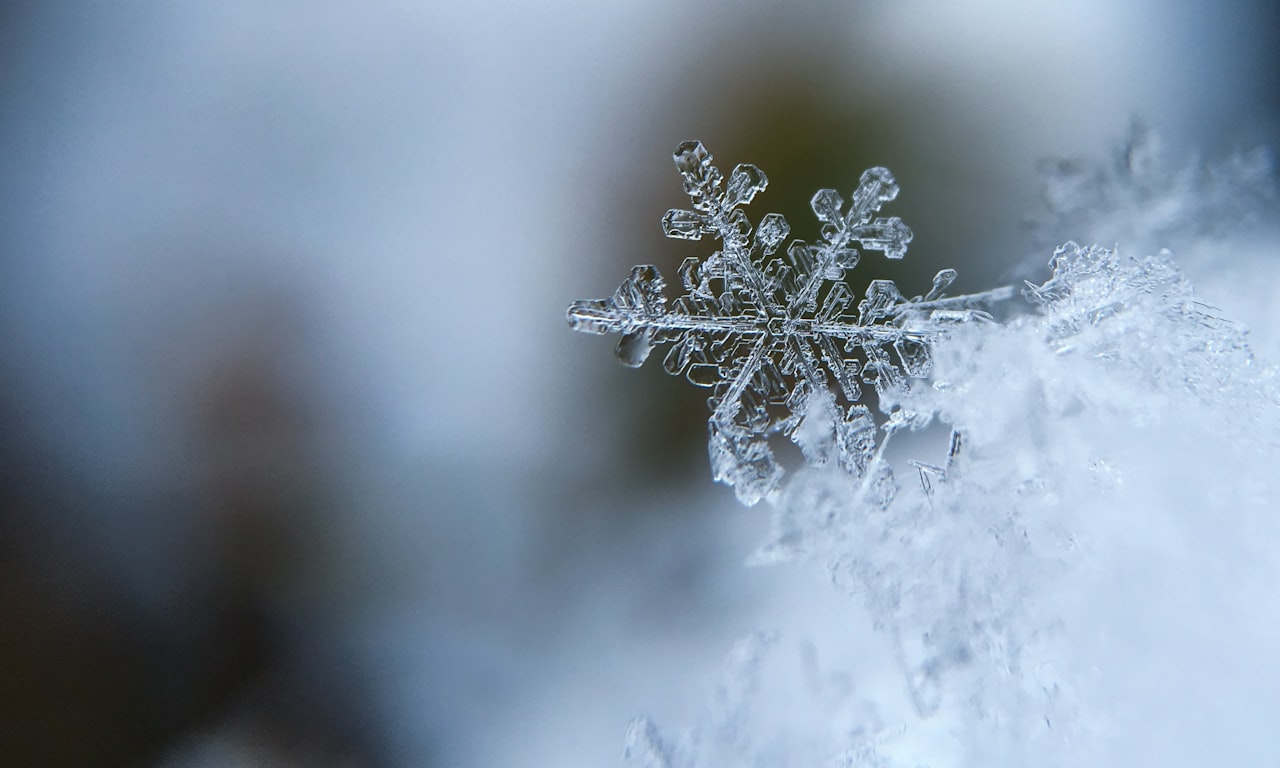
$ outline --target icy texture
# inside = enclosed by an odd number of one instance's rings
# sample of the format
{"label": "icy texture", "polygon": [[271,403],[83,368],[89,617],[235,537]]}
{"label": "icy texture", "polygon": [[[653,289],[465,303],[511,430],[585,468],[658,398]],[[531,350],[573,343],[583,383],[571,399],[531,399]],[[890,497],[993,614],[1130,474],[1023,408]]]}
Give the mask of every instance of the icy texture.
{"label": "icy texture", "polygon": [[1177,254],[1179,269],[1196,284],[1197,291],[1235,320],[1249,324],[1254,351],[1280,360],[1280,302],[1274,302],[1275,285],[1280,284],[1280,261],[1275,258],[1275,244],[1280,241],[1280,206],[1272,152],[1263,147],[1202,160],[1192,153],[1167,147],[1156,133],[1139,125],[1133,126],[1126,140],[1109,159],[1052,160],[1042,164],[1043,208],[1033,215],[1036,246],[1021,266],[1022,277],[1038,276],[1045,252],[1066,240],[1117,246],[1126,254],[1148,254],[1167,249]]}
{"label": "icy texture", "polygon": [[[802,448],[810,463],[779,485],[776,473],[765,486],[774,505],[771,534],[753,558],[758,562],[817,562],[858,607],[840,621],[865,623],[867,634],[847,648],[843,678],[782,671],[774,663],[794,637],[752,635],[732,653],[720,692],[694,727],[668,731],[641,717],[628,729],[627,765],[637,768],[710,768],[723,765],[877,767],[1272,764],[1277,756],[1270,713],[1280,708],[1280,666],[1272,662],[1280,615],[1274,553],[1279,547],[1280,374],[1254,356],[1246,329],[1200,298],[1170,252],[1064,244],[1053,251],[1050,274],[1025,283],[1023,314],[996,324],[973,306],[1007,291],[936,306],[955,273],[943,270],[930,293],[907,301],[892,283],[873,281],[856,313],[822,314],[832,295],[848,304],[841,271],[857,262],[849,243],[900,252],[864,213],[854,222],[830,192],[814,196],[825,242],[776,267],[755,244],[737,205],[763,189],[764,175],[751,168],[722,195],[705,151],[693,144],[680,162],[695,208],[666,215],[669,233],[720,236],[724,250],[680,269],[688,292],[677,308],[667,307],[655,269],[641,266],[610,301],[574,304],[569,318],[585,331],[637,333],[645,344],[624,341],[619,356],[638,365],[654,343],[722,342],[699,373],[677,364],[694,382],[733,388],[742,359],[773,365],[793,399],[759,397],[754,378],[741,385],[734,413],[748,411],[745,392],[786,408],[783,416],[734,432],[716,420],[725,398],[713,399],[712,456],[729,467],[720,479],[750,485],[741,457],[715,443],[725,433],[768,451],[761,438],[782,431]],[[1161,213],[1171,205],[1132,144],[1128,171],[1073,191],[1125,190],[1135,226],[1210,250],[1221,242],[1221,225],[1257,208],[1270,183],[1243,159],[1226,178],[1195,170],[1174,200],[1187,221]],[[882,424],[847,391],[821,347],[828,328],[857,334],[857,382],[875,381]],[[884,448],[894,431],[932,424],[943,428],[913,462],[893,457]],[[854,196],[854,207],[891,189],[887,173],[872,171]],[[818,283],[812,306],[792,306],[809,281],[787,291],[780,266]],[[764,217],[754,235],[778,248],[787,235],[781,218]],[[888,466],[914,467],[920,482],[894,484]],[[795,345],[819,362],[809,374]],[[1274,281],[1261,291],[1271,303]]]}
{"label": "icy texture", "polygon": [[1197,299],[1189,281],[1175,268],[1170,251],[1142,258],[1121,258],[1115,250],[1094,246],[1084,248],[1071,241],[1056,250],[1052,261],[1053,277],[1040,286],[1027,282],[1026,298],[1043,306],[1048,316],[1044,326],[1046,340],[1055,352],[1065,353],[1084,348],[1091,357],[1116,361],[1140,371],[1156,374],[1162,384],[1172,381],[1205,399],[1220,402],[1236,398],[1228,385],[1239,372],[1254,366],[1243,327],[1220,316],[1213,307]]}
{"label": "icy texture", "polygon": [[[759,707],[775,696],[789,703],[763,714],[712,705],[701,725],[669,736],[646,722],[646,743],[673,768],[812,765],[914,768],[918,766],[1204,764],[1206,755],[1189,750],[1180,761],[1150,761],[1160,747],[1130,731],[1146,722],[1131,701],[1134,658],[1173,656],[1161,644],[1178,641],[1200,620],[1179,615],[1196,598],[1185,593],[1141,595],[1133,602],[1113,602],[1135,564],[1163,568],[1168,530],[1208,530],[1240,549],[1262,534],[1264,554],[1280,540],[1271,510],[1280,496],[1270,465],[1280,444],[1280,404],[1276,372],[1253,359],[1243,330],[1200,301],[1168,254],[1132,259],[1108,249],[1067,244],[1055,251],[1050,279],[1026,286],[1033,313],[1007,325],[969,324],[934,344],[932,386],[901,390],[886,406],[942,419],[954,429],[936,464],[916,463],[929,483],[906,485],[885,505],[867,502],[856,479],[816,467],[795,474],[776,501],[773,534],[757,556],[760,561],[819,561],[835,583],[861,603],[871,623],[888,638],[887,658],[860,647],[851,666],[857,680],[872,676],[887,663],[897,666],[906,698],[900,707],[883,687],[871,701],[850,688],[837,709],[821,690],[797,699],[785,680],[766,681],[756,698]],[[1231,587],[1249,595],[1244,636],[1221,641],[1233,649],[1246,642],[1252,654],[1268,654],[1267,623],[1280,615],[1270,591],[1275,568],[1237,577]],[[1146,605],[1174,605],[1174,626],[1152,628],[1153,640],[1131,652],[1098,649],[1096,637]],[[1195,674],[1159,665],[1140,685]],[[1277,674],[1270,667],[1252,695],[1266,702]],[[1251,755],[1269,731],[1240,729],[1253,743],[1232,753]],[[757,686],[755,665],[740,674],[738,686]],[[1172,568],[1200,572],[1201,563],[1174,558]],[[1194,702],[1204,696],[1193,688],[1170,695]],[[747,736],[731,742],[716,735],[727,731]],[[1228,565],[1209,562],[1209,574]]]}
{"label": "icy texture", "polygon": [[[893,483],[875,457],[883,447],[871,412],[862,402],[862,384],[871,384],[880,395],[909,388],[909,380],[929,375],[929,346],[956,324],[989,318],[980,309],[985,303],[1010,296],[1009,289],[949,298],[945,292],[956,276],[955,270],[941,270],[927,293],[906,299],[891,280],[873,280],[859,302],[842,277],[858,263],[863,251],[879,251],[892,260],[904,257],[912,232],[896,217],[876,217],[882,205],[898,196],[898,186],[885,168],[867,169],[847,203],[834,189],[818,190],[810,204],[822,227],[818,243],[794,240],[783,250],[790,228],[781,214],[766,214],[754,228],[742,208],[767,186],[767,176],[756,166],[740,163],[726,180],[701,142],[691,141],[678,146],[673,158],[693,207],[668,211],[660,221],[667,237],[696,240],[710,234],[722,247],[703,260],[691,256],[678,269],[685,293],[668,305],[662,275],[651,265],[637,266],[609,299],[572,303],[566,316],[573,329],[597,334],[621,333],[616,356],[627,366],[641,366],[655,347],[669,343],[664,370],[710,389],[709,449],[714,478],[733,487],[739,499],[750,506],[778,489],[783,472],[767,441],[779,433],[794,440],[811,466],[837,465],[887,502]],[[891,419],[885,430],[922,425],[918,420],[902,417]]]}

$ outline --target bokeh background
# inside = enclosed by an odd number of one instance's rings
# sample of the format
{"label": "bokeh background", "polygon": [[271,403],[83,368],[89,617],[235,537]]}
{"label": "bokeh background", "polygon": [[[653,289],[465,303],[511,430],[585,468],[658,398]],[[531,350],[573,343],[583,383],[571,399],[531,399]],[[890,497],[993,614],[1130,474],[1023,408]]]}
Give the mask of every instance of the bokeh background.
{"label": "bokeh background", "polygon": [[611,3],[227,2],[11,0],[0,9],[0,761],[11,766],[461,766],[617,764],[626,720],[643,710],[680,723],[734,640],[767,619],[825,611],[830,597],[785,570],[741,567],[767,522],[708,479],[702,395],[653,366],[633,372],[614,363],[610,341],[569,333],[562,316],[570,300],[608,296],[633,263],[655,263],[666,275],[702,245],[664,241],[656,221],[683,200],[669,151],[684,138],[702,138],[725,167],[754,161],[772,178],[754,210],[784,212],[800,237],[816,233],[806,202],[818,186],[850,189],[867,165],[890,166],[904,190],[891,209],[916,231],[907,260],[864,270],[919,285],[944,265],[960,269],[959,290],[983,289],[1049,257],[1025,224],[1038,208],[1036,162],[1050,156],[1106,157],[1139,118],[1174,144],[1211,155],[1278,142],[1277,10],[1262,1],[701,3],[624,0]]}

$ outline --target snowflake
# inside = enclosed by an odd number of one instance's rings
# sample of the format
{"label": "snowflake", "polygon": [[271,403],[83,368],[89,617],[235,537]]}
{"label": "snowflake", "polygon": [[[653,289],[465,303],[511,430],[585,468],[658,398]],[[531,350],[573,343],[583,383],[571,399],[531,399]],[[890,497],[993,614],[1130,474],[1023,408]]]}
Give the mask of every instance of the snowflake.
{"label": "snowflake", "polygon": [[[778,255],[791,230],[783,215],[767,213],[754,228],[741,208],[767,187],[767,176],[753,164],[739,164],[726,180],[701,142],[682,143],[673,155],[693,208],[668,210],[661,222],[666,237],[697,240],[708,234],[721,241],[721,249],[705,259],[689,257],[678,270],[686,293],[669,304],[664,294],[665,282],[654,265],[636,266],[610,299],[573,302],[566,315],[573,329],[597,334],[622,333],[616,356],[627,366],[641,366],[655,346],[671,343],[663,364],[668,372],[710,389],[709,450],[715,479],[733,487],[741,501],[752,505],[778,488],[783,471],[767,441],[780,433],[796,442],[810,465],[837,464],[855,477],[884,479],[876,459],[885,442],[876,440],[877,424],[863,399],[862,383],[871,383],[880,394],[909,387],[909,379],[927,376],[931,368],[930,345],[950,325],[989,317],[977,307],[1012,294],[1011,288],[952,298],[943,293],[957,275],[951,268],[938,272],[928,293],[906,299],[891,280],[873,280],[855,309],[854,295],[842,277],[860,261],[859,249],[882,251],[889,259],[902,259],[913,234],[898,217],[872,218],[899,193],[891,172],[879,167],[865,171],[847,206],[835,189],[818,190],[810,204],[822,226],[820,243],[794,240]],[[920,418],[896,411],[882,428],[889,434],[902,426],[920,427]]]}

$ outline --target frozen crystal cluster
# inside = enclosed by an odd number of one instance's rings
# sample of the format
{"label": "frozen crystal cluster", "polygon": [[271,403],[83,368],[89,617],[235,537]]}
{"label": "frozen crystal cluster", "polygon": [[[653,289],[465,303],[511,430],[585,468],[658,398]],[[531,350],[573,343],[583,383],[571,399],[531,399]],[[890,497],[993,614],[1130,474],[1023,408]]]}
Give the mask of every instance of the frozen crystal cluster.
{"label": "frozen crystal cluster", "polygon": [[[955,273],[942,271],[930,292],[907,300],[892,284],[875,280],[855,309],[843,277],[862,249],[901,257],[910,234],[898,221],[875,216],[897,191],[885,170],[868,171],[846,210],[831,191],[818,192],[813,208],[824,225],[818,245],[795,241],[778,257],[787,229],[780,217],[767,216],[753,229],[739,208],[765,186],[759,169],[740,165],[725,183],[699,144],[686,144],[676,156],[694,207],[666,214],[664,228],[675,237],[717,236],[722,250],[680,268],[686,294],[668,305],[656,269],[639,266],[611,299],[573,304],[569,321],[581,330],[623,333],[618,355],[635,366],[657,345],[668,344],[667,371],[712,388],[711,450],[717,478],[734,485],[743,501],[773,501],[771,534],[753,558],[758,562],[815,562],[854,600],[866,633],[834,644],[850,677],[824,676],[778,664],[784,637],[754,634],[733,650],[719,694],[697,726],[671,732],[638,718],[627,731],[627,765],[647,768],[708,768],[725,765],[877,767],[1265,764],[1277,755],[1267,712],[1280,704],[1280,666],[1271,662],[1280,609],[1275,593],[1280,485],[1273,465],[1280,448],[1280,371],[1255,357],[1245,329],[1200,297],[1172,255],[1069,242],[1054,249],[1049,274],[1027,282],[1012,317],[997,323],[981,309],[1012,289],[948,299],[943,292]],[[1132,167],[1115,178],[1052,191],[1063,210],[1086,211],[1099,198],[1123,200],[1133,222],[1158,222],[1169,205],[1213,219],[1222,200],[1236,200],[1235,223],[1274,215],[1261,172],[1237,164],[1233,182],[1192,172],[1182,193],[1143,193],[1142,146],[1129,146]],[[891,456],[884,447],[896,430],[940,425],[930,462]],[[1158,230],[1206,253],[1231,242],[1215,220]],[[791,438],[810,461],[784,482],[766,442],[777,433]],[[920,483],[893,484],[889,466],[918,470]],[[860,400],[866,383],[873,385],[878,415]]]}
{"label": "frozen crystal cluster", "polygon": [[[667,237],[697,240],[709,234],[722,248],[704,259],[690,257],[678,269],[685,294],[669,303],[664,294],[665,282],[654,265],[637,266],[609,299],[572,303],[566,315],[571,326],[581,332],[622,334],[616,354],[625,365],[640,366],[656,346],[669,345],[663,364],[668,374],[685,376],[692,384],[710,388],[709,448],[714,478],[733,487],[741,501],[752,505],[777,489],[783,472],[768,443],[772,435],[783,434],[799,445],[809,465],[838,465],[851,475],[873,482],[886,502],[891,485],[886,475],[872,466],[879,446],[876,421],[863,401],[863,384],[870,384],[882,396],[930,373],[930,345],[953,325],[988,318],[980,309],[988,302],[1009,296],[1008,289],[950,298],[945,292],[957,275],[951,268],[937,273],[928,292],[907,299],[891,280],[873,280],[859,301],[843,279],[866,251],[879,251],[892,260],[903,258],[913,233],[896,217],[878,217],[881,206],[897,197],[898,187],[887,168],[867,169],[847,203],[835,189],[818,190],[810,205],[822,225],[820,241],[787,240],[791,229],[783,216],[770,212],[753,225],[742,208],[767,186],[767,176],[753,164],[739,164],[726,179],[700,141],[681,143],[673,155],[692,208],[668,210],[661,223]],[[885,429],[919,426],[904,413],[897,413]]]}
{"label": "frozen crystal cluster", "polygon": [[1237,372],[1250,370],[1255,364],[1242,326],[1222,317],[1215,308],[1199,300],[1167,250],[1149,257],[1122,257],[1117,250],[1068,242],[1057,249],[1051,262],[1053,277],[1041,285],[1028,282],[1025,297],[1043,308],[1045,341],[1059,354],[1082,350],[1092,358],[1116,361],[1137,371],[1165,374],[1158,377],[1207,399],[1220,400],[1229,393],[1228,386]]}

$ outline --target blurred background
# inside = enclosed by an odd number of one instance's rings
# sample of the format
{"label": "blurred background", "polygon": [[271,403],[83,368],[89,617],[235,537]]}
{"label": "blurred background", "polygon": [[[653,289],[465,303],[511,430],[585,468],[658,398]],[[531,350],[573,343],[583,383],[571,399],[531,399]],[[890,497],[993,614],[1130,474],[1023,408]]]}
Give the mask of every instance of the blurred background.
{"label": "blurred background", "polygon": [[52,766],[375,766],[616,765],[627,719],[643,711],[681,722],[737,636],[831,599],[787,572],[740,566],[765,531],[767,510],[738,508],[730,490],[709,483],[703,395],[652,365],[635,372],[616,365],[611,341],[570,333],[562,317],[570,300],[608,296],[634,263],[655,263],[665,275],[708,246],[663,240],[657,219],[684,199],[669,154],[682,139],[702,138],[723,168],[754,161],[772,180],[753,212],[782,211],[800,238],[817,235],[806,201],[821,186],[850,190],[866,166],[888,165],[903,188],[890,209],[916,232],[907,260],[890,266],[868,256],[862,278],[892,276],[909,294],[945,265],[959,268],[958,290],[981,290],[1050,257],[1024,224],[1038,208],[1037,160],[1051,156],[1108,157],[1138,117],[1175,144],[1213,154],[1278,142],[1277,11],[1263,0],[707,3],[623,0],[613,3],[227,2],[9,0],[0,13],[0,762]]}

